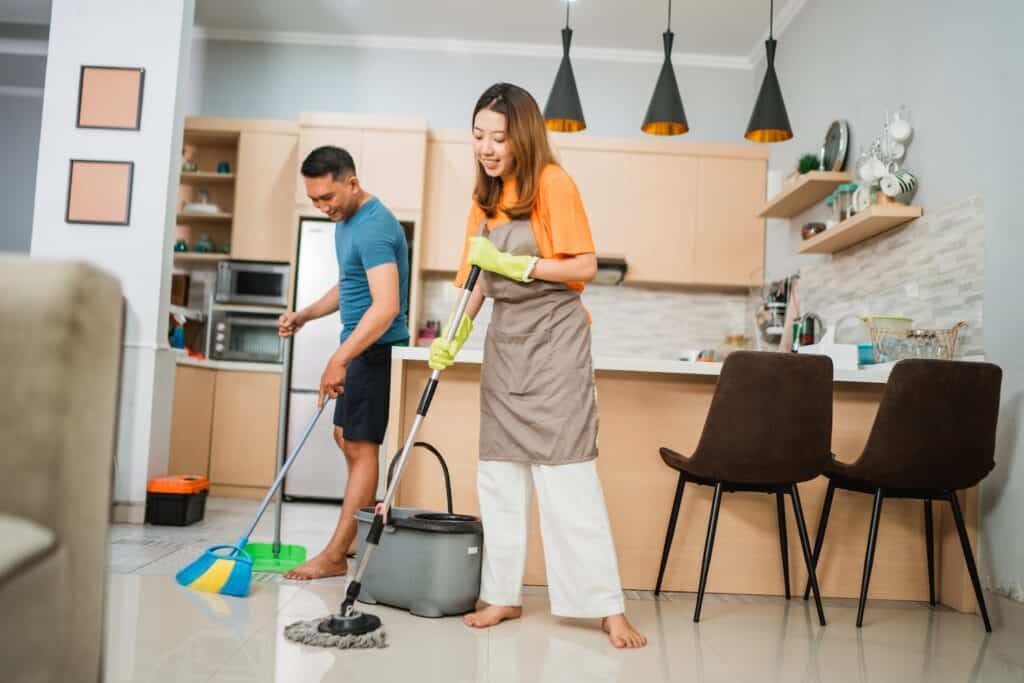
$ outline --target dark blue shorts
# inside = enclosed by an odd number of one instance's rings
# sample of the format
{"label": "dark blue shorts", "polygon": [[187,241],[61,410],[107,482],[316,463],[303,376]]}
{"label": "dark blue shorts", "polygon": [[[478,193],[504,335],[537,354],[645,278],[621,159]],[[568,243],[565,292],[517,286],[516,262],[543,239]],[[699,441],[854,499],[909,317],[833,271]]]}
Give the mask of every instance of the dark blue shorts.
{"label": "dark blue shorts", "polygon": [[369,441],[379,444],[383,442],[388,422],[391,378],[391,355],[393,346],[403,345],[407,342],[400,342],[396,344],[376,344],[371,346],[347,366],[344,391],[335,402],[334,424],[342,429],[344,438],[353,441]]}

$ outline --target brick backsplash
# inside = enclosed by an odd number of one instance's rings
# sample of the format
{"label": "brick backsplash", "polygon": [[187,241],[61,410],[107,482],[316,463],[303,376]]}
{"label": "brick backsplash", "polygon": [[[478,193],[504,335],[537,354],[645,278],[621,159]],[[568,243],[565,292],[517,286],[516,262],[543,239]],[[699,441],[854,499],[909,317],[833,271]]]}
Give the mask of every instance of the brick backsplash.
{"label": "brick backsplash", "polygon": [[937,211],[927,213],[919,219],[833,255],[830,259],[800,269],[798,295],[802,313],[815,312],[831,325],[845,315],[892,315],[912,318],[914,327],[947,328],[962,320],[970,326],[961,332],[957,356],[983,355],[984,218],[982,198],[973,196],[961,202]]}
{"label": "brick backsplash", "polygon": [[[684,350],[720,349],[726,336],[733,334],[753,335],[753,315],[749,296],[745,293],[699,292],[619,286],[591,285],[583,293],[583,300],[593,319],[593,351],[596,356],[635,356],[654,359],[677,359]],[[425,276],[423,284],[423,313],[420,319],[445,321],[457,302],[459,291],[451,285],[451,277]],[[487,323],[490,317],[490,304],[489,300],[476,319],[472,335],[465,348],[482,348]]]}

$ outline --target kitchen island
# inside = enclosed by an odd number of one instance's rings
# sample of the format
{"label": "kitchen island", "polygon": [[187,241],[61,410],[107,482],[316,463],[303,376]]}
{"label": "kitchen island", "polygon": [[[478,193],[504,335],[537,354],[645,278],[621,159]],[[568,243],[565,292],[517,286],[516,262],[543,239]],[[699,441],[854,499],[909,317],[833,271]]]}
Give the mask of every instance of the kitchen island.
{"label": "kitchen island", "polygon": [[[691,455],[698,442],[722,365],[717,363],[594,357],[600,422],[598,465],[614,535],[623,587],[628,590],[653,590],[678,474],[663,463],[657,450],[663,445]],[[723,498],[707,590],[718,593],[784,595],[775,496],[752,493],[730,493]],[[418,438],[440,449],[451,471],[455,513],[479,515],[476,485],[479,427],[479,375],[483,352],[466,349],[454,366],[445,372]],[[870,598],[927,601],[928,587],[922,502],[894,499],[885,503],[871,583]],[[871,496],[837,490],[818,571],[824,597],[855,597],[859,594],[872,502]],[[868,370],[835,371],[832,451],[844,462],[856,459],[865,445],[888,375],[887,367]],[[713,488],[689,485],[686,489],[662,590],[696,592]],[[390,461],[403,444],[429,373],[426,348],[402,347],[393,351],[390,423],[384,447]],[[975,610],[973,593],[948,507],[935,503],[936,585],[939,602],[961,611]],[[444,509],[444,488],[438,465],[423,449],[416,449],[409,460],[398,495],[399,506]],[[787,500],[789,555],[793,595],[801,595],[806,575],[791,506]],[[536,510],[534,501],[525,583],[538,586],[546,583]],[[826,486],[824,477],[799,485],[812,543]],[[970,490],[961,501],[975,549],[978,505],[976,490]]]}

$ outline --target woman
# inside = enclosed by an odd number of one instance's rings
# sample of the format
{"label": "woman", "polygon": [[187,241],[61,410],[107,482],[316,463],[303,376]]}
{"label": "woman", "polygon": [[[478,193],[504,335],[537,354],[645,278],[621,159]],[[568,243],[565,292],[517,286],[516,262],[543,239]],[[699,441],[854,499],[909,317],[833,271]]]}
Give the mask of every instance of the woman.
{"label": "woman", "polygon": [[430,367],[439,371],[449,367],[472,330],[472,321],[487,296],[494,300],[493,312],[487,331],[481,377],[481,426],[478,489],[485,541],[480,598],[487,606],[465,617],[465,624],[482,629],[521,615],[521,588],[525,565],[531,477],[537,491],[552,613],[558,616],[602,619],[602,627],[615,647],[643,647],[647,641],[627,622],[613,542],[596,465],[598,424],[589,317],[579,298],[585,283],[596,274],[596,256],[585,211],[573,180],[554,161],[539,106],[526,90],[501,82],[488,89],[474,107],[473,130],[477,177],[458,285],[464,284],[471,263],[483,271],[452,343],[436,338],[431,347]]}

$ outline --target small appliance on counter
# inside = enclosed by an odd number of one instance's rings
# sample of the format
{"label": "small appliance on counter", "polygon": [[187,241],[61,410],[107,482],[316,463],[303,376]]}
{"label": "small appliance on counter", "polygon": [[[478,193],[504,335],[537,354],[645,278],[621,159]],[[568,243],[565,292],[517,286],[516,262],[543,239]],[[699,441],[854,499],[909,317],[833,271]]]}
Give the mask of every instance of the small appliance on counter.
{"label": "small appliance on counter", "polygon": [[214,306],[210,309],[207,345],[207,357],[212,360],[249,362],[283,363],[284,342],[278,333],[278,320],[281,312]]}
{"label": "small appliance on counter", "polygon": [[291,268],[288,263],[236,260],[225,260],[217,263],[217,274],[213,300],[215,304],[254,305],[286,308],[288,304],[288,294]]}
{"label": "small appliance on counter", "polygon": [[783,335],[787,309],[790,296],[796,276],[769,283],[762,291],[762,302],[755,311],[755,325],[758,331],[755,341],[755,348],[759,350],[777,347]]}

